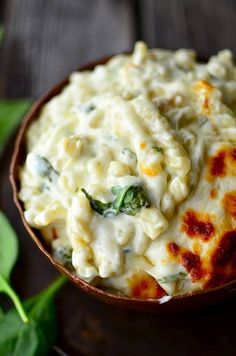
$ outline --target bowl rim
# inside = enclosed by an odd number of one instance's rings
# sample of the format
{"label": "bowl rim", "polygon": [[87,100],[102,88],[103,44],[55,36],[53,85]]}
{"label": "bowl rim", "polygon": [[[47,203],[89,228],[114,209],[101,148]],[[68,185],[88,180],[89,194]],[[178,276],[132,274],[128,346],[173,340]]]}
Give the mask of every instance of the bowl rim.
{"label": "bowl rim", "polygon": [[[39,230],[30,227],[25,218],[23,205],[18,197],[18,191],[19,180],[18,173],[23,156],[22,151],[25,145],[25,136],[28,128],[33,121],[36,120],[44,105],[51,99],[62,92],[62,91],[69,82],[70,75],[76,71],[92,70],[98,65],[103,65],[115,55],[109,55],[80,67],[71,73],[58,83],[54,85],[36,99],[33,103],[31,107],[23,118],[15,140],[13,152],[10,164],[9,177],[13,194],[13,200],[17,208],[24,226],[29,235],[41,251],[58,271],[65,275],[75,284],[88,293],[101,299],[109,304],[121,305],[129,309],[141,309],[145,310],[150,308],[153,312],[153,306],[160,311],[160,309],[167,305],[172,307],[175,303],[177,307],[184,302],[188,304],[195,299],[196,301],[200,298],[200,303],[205,304],[205,299],[210,299],[214,296],[218,300],[225,299],[226,296],[222,296],[222,292],[230,295],[236,292],[236,279],[214,288],[195,291],[187,294],[172,296],[166,301],[162,301],[163,297],[158,299],[150,298],[146,299],[130,297],[124,295],[114,294],[92,285],[72,273],[61,264],[54,259],[42,242],[42,236]],[[120,54],[127,54],[126,51]]]}

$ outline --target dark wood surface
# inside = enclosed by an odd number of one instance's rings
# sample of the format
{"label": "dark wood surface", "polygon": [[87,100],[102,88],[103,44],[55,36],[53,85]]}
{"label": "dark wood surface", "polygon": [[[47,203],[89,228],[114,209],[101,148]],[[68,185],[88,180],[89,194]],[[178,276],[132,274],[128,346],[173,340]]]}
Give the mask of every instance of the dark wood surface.
{"label": "dark wood surface", "polygon": [[[201,56],[206,57],[222,48],[228,47],[236,54],[235,27],[236,23],[236,0],[142,0],[136,1],[110,0],[0,0],[0,20],[4,22],[5,35],[0,52],[0,97],[35,97],[83,63],[90,61],[108,54],[131,49],[135,40],[144,38],[151,47],[159,46],[165,48],[191,47],[197,49]],[[235,321],[236,315],[235,298],[221,304],[192,312],[164,315],[146,314],[119,310],[106,305],[86,295],[69,283],[60,293],[57,299],[59,327],[58,347],[68,355],[115,355],[141,356],[198,355],[236,355]],[[5,211],[19,235],[21,254],[13,276],[13,283],[22,298],[32,295],[48,284],[57,274],[36,248],[25,232],[13,203],[8,178],[8,169],[13,139],[8,144],[0,163],[0,207]]]}

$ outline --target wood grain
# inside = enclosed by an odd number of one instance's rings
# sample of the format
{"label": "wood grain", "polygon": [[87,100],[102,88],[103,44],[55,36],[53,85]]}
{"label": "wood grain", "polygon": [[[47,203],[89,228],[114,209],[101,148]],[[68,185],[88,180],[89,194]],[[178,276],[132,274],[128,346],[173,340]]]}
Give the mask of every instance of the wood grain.
{"label": "wood grain", "polygon": [[134,39],[134,23],[132,9],[132,2],[128,1],[102,0],[97,1],[93,0],[52,0],[48,1],[42,0],[11,0],[6,2],[5,27],[5,35],[0,68],[1,84],[1,95],[10,97],[29,96],[34,97],[53,84],[61,79],[81,64],[109,54],[129,49]]}
{"label": "wood grain", "polygon": [[183,0],[140,0],[139,5],[141,36],[150,46],[155,47],[169,48],[176,49],[181,47],[192,48],[196,49],[200,56],[207,57],[221,49],[226,48],[230,48],[236,55],[236,39],[235,35],[236,17],[236,0]]}

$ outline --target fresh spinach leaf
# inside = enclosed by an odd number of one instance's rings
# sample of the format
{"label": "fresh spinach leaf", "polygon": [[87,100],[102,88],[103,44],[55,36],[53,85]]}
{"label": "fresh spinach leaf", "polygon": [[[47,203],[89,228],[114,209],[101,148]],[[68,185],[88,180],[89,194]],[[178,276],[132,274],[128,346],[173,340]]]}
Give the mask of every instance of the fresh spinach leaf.
{"label": "fresh spinach leaf", "polygon": [[110,216],[114,216],[120,213],[123,213],[129,215],[134,215],[143,207],[147,208],[151,206],[141,186],[127,186],[123,187],[115,186],[110,189],[115,197],[115,200],[112,202],[104,203],[98,200],[93,199],[86,191],[85,189],[81,189],[82,191],[90,202],[91,208],[95,211],[101,215],[105,217]]}
{"label": "fresh spinach leaf", "polygon": [[16,261],[18,254],[18,240],[14,230],[12,228],[10,224],[7,219],[1,211],[0,213],[0,274],[8,281],[9,281],[11,272],[14,265]]}
{"label": "fresh spinach leaf", "polygon": [[0,45],[2,43],[4,34],[4,29],[2,25],[0,25]]}
{"label": "fresh spinach leaf", "polygon": [[23,99],[19,100],[14,100],[0,101],[0,153],[4,146],[4,145],[14,129],[15,129],[20,120],[22,116],[27,110],[30,106],[30,101],[26,99]]}
{"label": "fresh spinach leaf", "polygon": [[20,301],[17,295],[11,287],[9,283],[11,271],[16,261],[18,253],[18,242],[17,237],[15,233],[7,219],[1,211],[0,214],[0,291],[6,294],[10,297],[23,321],[26,322],[28,321],[28,317],[27,317]]}
{"label": "fresh spinach leaf", "polygon": [[55,307],[54,298],[58,290],[64,285],[67,280],[64,276],[60,276],[58,279],[45,290],[30,299],[23,304],[30,319],[35,321],[41,330],[43,334],[47,339],[47,342],[53,345],[56,335],[55,331],[56,319],[56,311]]}
{"label": "fresh spinach leaf", "polygon": [[21,302],[18,296],[7,281],[4,278],[0,272],[0,292],[2,292],[8,295],[14,304],[17,311],[23,322],[26,323],[28,322],[28,318],[23,307]]}
{"label": "fresh spinach leaf", "polygon": [[48,288],[44,291],[24,302],[23,304],[26,311],[29,316],[29,322],[25,324],[23,323],[15,309],[12,309],[6,313],[4,318],[0,319],[0,355],[12,355],[19,356],[23,355],[26,356],[47,355],[55,342],[56,336],[56,317],[54,299],[55,294],[66,281],[65,277],[60,277]]}
{"label": "fresh spinach leaf", "polygon": [[0,322],[1,320],[4,316],[4,312],[2,308],[0,306]]}
{"label": "fresh spinach leaf", "polygon": [[187,275],[188,274],[184,272],[180,272],[180,273],[173,275],[168,276],[160,278],[159,280],[158,278],[158,282],[163,283],[163,284],[168,283],[177,282],[177,281],[185,279]]}
{"label": "fresh spinach leaf", "polygon": [[0,320],[0,354],[5,356],[22,356],[20,355],[28,356],[47,355],[49,350],[47,350],[45,337],[43,336],[41,331],[36,324],[32,321],[29,323],[25,324],[20,320],[19,316],[15,310],[11,310],[13,311],[8,312],[2,322]]}

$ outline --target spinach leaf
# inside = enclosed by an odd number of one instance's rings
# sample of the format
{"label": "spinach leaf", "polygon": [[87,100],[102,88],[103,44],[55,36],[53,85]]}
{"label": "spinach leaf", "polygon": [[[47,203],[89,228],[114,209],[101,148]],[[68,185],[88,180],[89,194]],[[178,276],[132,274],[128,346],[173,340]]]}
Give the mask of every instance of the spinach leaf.
{"label": "spinach leaf", "polygon": [[55,342],[56,334],[56,317],[54,299],[55,294],[58,290],[66,281],[65,277],[60,277],[48,288],[44,291],[23,303],[25,309],[30,319],[28,323],[24,324],[15,309],[12,309],[6,313],[4,318],[0,319],[0,355],[31,356],[39,355],[40,356],[47,355]]}
{"label": "spinach leaf", "polygon": [[0,153],[3,148],[5,143],[19,122],[22,116],[27,110],[29,107],[31,102],[30,101],[25,99],[20,99],[22,100],[14,100],[0,101]]}
{"label": "spinach leaf", "polygon": [[40,329],[47,340],[47,344],[51,344],[50,348],[55,341],[56,333],[55,327],[56,323],[56,311],[55,307],[54,298],[58,290],[64,285],[67,280],[64,276],[60,276],[58,279],[45,290],[30,299],[23,304],[30,319],[35,321]]}
{"label": "spinach leaf", "polygon": [[127,186],[123,187],[115,186],[110,189],[115,197],[115,200],[112,202],[104,203],[98,200],[93,199],[86,191],[85,189],[81,189],[90,202],[91,208],[95,211],[101,215],[105,217],[110,216],[114,216],[120,213],[123,213],[129,215],[134,215],[143,207],[147,208],[151,206],[141,186]]}
{"label": "spinach leaf", "polygon": [[23,321],[25,322],[29,321],[27,317],[20,301],[17,295],[11,287],[9,283],[10,275],[13,267],[16,261],[18,253],[18,241],[15,233],[7,219],[0,211],[0,291],[6,294],[10,297]]}
{"label": "spinach leaf", "polygon": [[74,269],[74,268],[72,264],[72,248],[69,246],[57,246],[53,251],[53,257],[59,262],[67,268],[71,270]]}
{"label": "spinach leaf", "polygon": [[4,316],[4,312],[2,308],[0,306],[0,322],[1,320]]}
{"label": "spinach leaf", "polygon": [[188,274],[184,272],[180,272],[177,274],[168,276],[160,278],[159,280],[158,278],[158,282],[163,283],[163,284],[168,283],[177,282],[177,281],[185,279],[187,275]]}
{"label": "spinach leaf", "polygon": [[0,214],[0,274],[8,281],[10,277],[10,274],[15,263],[17,258],[18,252],[18,242],[17,237],[15,233],[7,219],[1,211]]}
{"label": "spinach leaf", "polygon": [[0,273],[0,292],[2,292],[8,295],[14,304],[17,311],[23,322],[26,323],[28,322],[28,318],[23,307],[21,302],[18,296],[11,287],[9,283],[5,280],[3,276]]}
{"label": "spinach leaf", "polygon": [[95,110],[96,108],[96,106],[92,103],[90,104],[85,107],[85,111],[88,113],[89,113]]}
{"label": "spinach leaf", "polygon": [[108,214],[111,209],[112,203],[104,203],[98,200],[92,198],[83,187],[81,190],[85,195],[86,197],[89,201],[92,209],[98,213],[99,214],[105,216]]}
{"label": "spinach leaf", "polygon": [[55,182],[58,178],[59,174],[53,167],[50,162],[46,158],[39,155],[36,155],[35,158],[35,167],[37,171],[37,174],[41,176],[42,177],[46,177],[48,178],[50,182]]}
{"label": "spinach leaf", "polygon": [[[128,215],[134,215],[143,207],[149,208],[150,204],[141,186],[126,186],[120,190],[116,196],[115,200],[113,204],[113,207],[117,213],[121,212]],[[117,187],[116,190],[117,192]]]}
{"label": "spinach leaf", "polygon": [[19,356],[23,355],[25,356],[46,355],[46,341],[41,331],[33,321],[28,323],[24,324],[15,310],[11,310],[10,312],[6,313],[5,318],[0,323],[0,354],[2,355],[13,356],[11,355]]}
{"label": "spinach leaf", "polygon": [[2,25],[0,25],[0,45],[2,43],[4,34],[4,29]]}

